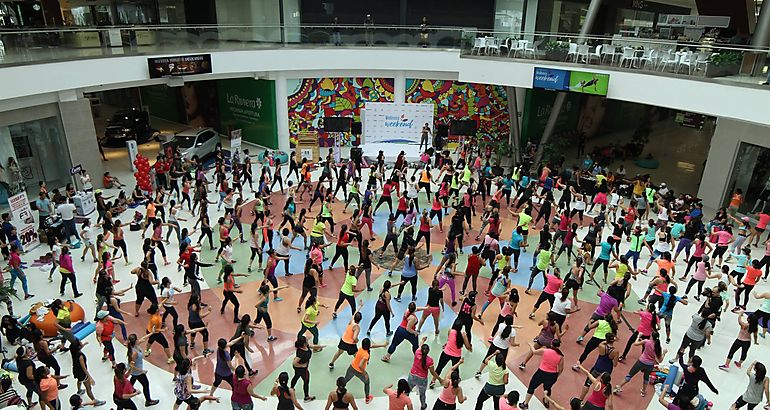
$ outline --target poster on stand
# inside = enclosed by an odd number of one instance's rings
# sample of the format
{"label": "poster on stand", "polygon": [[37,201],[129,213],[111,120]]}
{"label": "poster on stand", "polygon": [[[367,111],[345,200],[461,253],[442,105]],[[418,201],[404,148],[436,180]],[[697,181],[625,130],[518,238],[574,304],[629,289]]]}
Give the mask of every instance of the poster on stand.
{"label": "poster on stand", "polygon": [[365,132],[365,143],[412,143],[419,144],[423,126],[427,123],[433,130],[434,104],[418,103],[392,103],[366,102],[363,128]]}
{"label": "poster on stand", "polygon": [[138,170],[134,162],[138,154],[138,148],[136,140],[126,140],[126,144],[128,152],[128,157],[131,169],[134,173]]}
{"label": "poster on stand", "polygon": [[14,225],[17,231],[17,235],[25,252],[39,245],[39,240],[34,215],[32,210],[26,193],[22,192],[9,198],[8,202],[10,207]]}
{"label": "poster on stand", "polygon": [[237,129],[230,132],[230,148],[232,160],[232,164],[240,164],[243,156],[242,153],[242,129]]}

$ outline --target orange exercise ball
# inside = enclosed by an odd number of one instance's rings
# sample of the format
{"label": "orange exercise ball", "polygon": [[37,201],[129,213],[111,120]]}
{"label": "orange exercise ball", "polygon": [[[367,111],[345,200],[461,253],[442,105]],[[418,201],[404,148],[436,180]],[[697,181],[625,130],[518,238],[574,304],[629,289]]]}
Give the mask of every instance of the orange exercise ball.
{"label": "orange exercise ball", "polygon": [[[44,316],[42,321],[38,320],[38,316],[35,312],[31,312],[30,322],[34,324],[43,334],[46,337],[52,337],[57,335],[58,331],[56,327],[56,318],[52,311],[49,310]],[[69,308],[71,321],[73,323],[84,320],[85,316],[84,308],[78,304],[72,301],[65,301],[63,306]]]}

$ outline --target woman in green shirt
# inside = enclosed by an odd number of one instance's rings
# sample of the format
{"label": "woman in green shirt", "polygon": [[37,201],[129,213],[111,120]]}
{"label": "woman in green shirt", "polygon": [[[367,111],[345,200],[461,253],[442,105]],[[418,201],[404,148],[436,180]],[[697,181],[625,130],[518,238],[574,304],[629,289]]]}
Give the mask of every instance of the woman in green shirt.
{"label": "woman in green shirt", "polygon": [[[501,396],[505,395],[505,385],[508,383],[509,375],[506,364],[506,357],[499,350],[485,359],[480,370],[483,370],[484,367],[488,367],[489,371],[488,381],[481,390],[477,398],[475,407],[478,409],[482,408],[484,402],[491,397],[496,408]],[[480,371],[476,376],[477,380],[480,376]]]}
{"label": "woman in green shirt", "polygon": [[[601,343],[605,341],[608,333],[612,333],[616,335],[618,331],[617,324],[611,313],[603,318],[593,322],[589,325],[589,329],[594,328],[595,330],[593,336],[588,342],[579,358],[579,363],[582,364],[587,358],[590,353],[598,347]],[[576,364],[573,368],[573,370],[578,370],[578,365]]]}
{"label": "woman in green shirt", "polygon": [[328,308],[327,306],[318,303],[317,298],[311,295],[308,298],[305,305],[306,307],[305,313],[301,321],[301,328],[297,336],[303,336],[306,331],[310,331],[313,336],[313,344],[317,345],[319,341],[318,323],[317,317],[319,313],[319,308]]}
{"label": "woman in green shirt", "polygon": [[356,288],[357,282],[356,274],[357,272],[357,266],[353,265],[349,269],[340,290],[337,302],[336,302],[332,316],[335,320],[337,317],[337,310],[340,308],[344,301],[347,301],[351,308],[351,312],[355,312],[356,308],[355,293],[362,291]]}

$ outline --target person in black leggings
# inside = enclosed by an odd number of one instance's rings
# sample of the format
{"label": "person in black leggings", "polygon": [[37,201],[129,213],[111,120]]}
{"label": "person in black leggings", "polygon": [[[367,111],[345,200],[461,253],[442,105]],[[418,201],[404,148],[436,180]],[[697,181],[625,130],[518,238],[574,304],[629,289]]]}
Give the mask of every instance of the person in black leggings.
{"label": "person in black leggings", "polygon": [[230,355],[233,356],[237,353],[241,356],[244,365],[248,371],[249,376],[257,375],[257,371],[252,369],[249,364],[246,354],[246,344],[248,344],[250,339],[254,334],[254,329],[260,328],[262,327],[251,323],[251,318],[249,314],[246,314],[242,316],[233,336],[230,340],[231,345],[230,350]]}
{"label": "person in black leggings", "polygon": [[319,349],[320,346],[309,344],[305,336],[298,336],[295,345],[296,353],[292,363],[294,374],[290,385],[293,390],[297,383],[301,378],[303,382],[304,400],[305,402],[315,400],[315,396],[311,396],[309,393],[310,382],[309,363],[314,349]]}
{"label": "person in black leggings", "polygon": [[370,323],[367,331],[367,335],[371,335],[371,331],[375,324],[382,318],[384,322],[386,330],[386,334],[389,338],[392,334],[390,326],[390,319],[394,316],[390,304],[391,294],[390,296],[391,280],[387,280],[383,283],[383,287],[378,297],[375,307],[375,313],[374,317]]}

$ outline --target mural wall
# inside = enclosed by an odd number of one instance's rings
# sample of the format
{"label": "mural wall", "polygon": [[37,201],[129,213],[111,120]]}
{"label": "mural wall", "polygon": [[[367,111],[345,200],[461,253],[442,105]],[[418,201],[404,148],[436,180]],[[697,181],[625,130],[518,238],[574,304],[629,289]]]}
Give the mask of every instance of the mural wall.
{"label": "mural wall", "polygon": [[304,131],[318,131],[319,147],[326,147],[333,146],[335,137],[342,138],[342,146],[358,146],[360,142],[357,137],[349,133],[331,135],[319,128],[319,120],[325,117],[337,116],[342,117],[352,117],[354,121],[360,122],[360,112],[366,101],[381,102],[394,102],[394,83],[392,78],[310,78],[287,80],[289,129],[291,148],[296,145],[298,133]]}
{"label": "mural wall", "polygon": [[439,124],[448,125],[452,119],[461,120],[476,120],[480,134],[491,140],[508,139],[510,124],[507,95],[503,86],[469,83],[447,80],[407,79],[405,102],[410,103],[433,103],[436,107],[434,119],[434,127]]}

